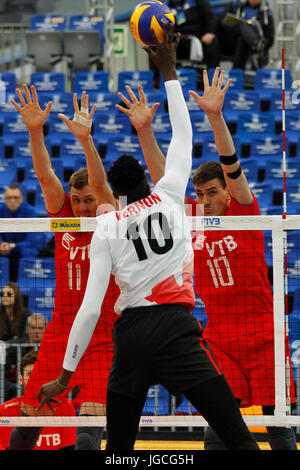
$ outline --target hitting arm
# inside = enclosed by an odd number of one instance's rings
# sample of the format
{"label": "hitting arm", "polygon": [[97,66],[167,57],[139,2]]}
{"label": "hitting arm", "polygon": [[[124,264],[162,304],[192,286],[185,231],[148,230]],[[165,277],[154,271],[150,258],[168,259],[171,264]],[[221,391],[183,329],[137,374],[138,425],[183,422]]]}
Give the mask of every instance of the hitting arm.
{"label": "hitting arm", "polygon": [[175,35],[171,27],[169,31],[164,30],[164,40],[161,44],[154,36],[155,52],[149,47],[144,48],[151,59],[159,69],[164,79],[168,102],[169,114],[172,130],[172,138],[168,149],[165,167],[165,173],[156,186],[184,198],[187,185],[191,170],[192,156],[192,128],[187,107],[176,71],[176,50],[180,39],[180,35]]}
{"label": "hitting arm", "polygon": [[172,130],[172,136],[167,154],[165,168],[165,174],[156,186],[161,187],[184,198],[188,181],[190,176],[192,161],[192,128],[186,103],[182,91],[181,86],[178,80],[166,81],[165,84],[167,95],[170,119]]}

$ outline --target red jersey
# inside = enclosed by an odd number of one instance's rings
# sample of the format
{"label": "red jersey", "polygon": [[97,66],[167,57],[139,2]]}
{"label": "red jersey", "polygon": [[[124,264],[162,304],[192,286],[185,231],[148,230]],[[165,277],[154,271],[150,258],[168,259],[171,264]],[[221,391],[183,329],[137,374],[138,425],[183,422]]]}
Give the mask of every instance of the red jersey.
{"label": "red jersey", "polygon": [[[273,332],[273,300],[264,253],[264,236],[262,231],[219,231],[205,231],[201,233],[200,242],[194,250],[195,290],[204,303],[208,320],[205,330],[206,338],[216,338],[225,333],[228,337],[232,338],[259,332]],[[260,215],[258,203],[253,195],[253,203],[248,206],[239,205],[233,198],[225,215],[229,216],[246,215]],[[193,204],[198,204],[194,201],[189,200]]]}
{"label": "red jersey", "polygon": [[[52,319],[55,323],[56,331],[64,335],[68,334],[84,296],[89,272],[90,246],[93,232],[55,232],[55,265],[56,275],[55,298],[55,307],[52,314]],[[104,341],[108,331],[112,331],[113,324],[117,317],[114,311],[114,305],[119,295],[119,289],[112,276],[103,302],[101,316],[97,326],[96,333],[105,334],[102,338]],[[74,217],[70,202],[70,197],[65,193],[65,202],[60,212],[54,215],[48,214],[52,217],[62,218],[66,217]],[[111,334],[107,341],[108,343],[112,343]]]}
{"label": "red jersey", "polygon": [[[64,447],[75,445],[76,433],[76,427],[44,427],[34,448],[34,450],[59,450]],[[19,417],[20,415],[21,403],[24,397],[17,397],[0,405],[0,417]],[[61,403],[55,416],[75,416],[75,411],[71,401],[68,399],[60,399]],[[0,427],[0,449],[7,449],[9,442],[11,432],[14,427]]]}

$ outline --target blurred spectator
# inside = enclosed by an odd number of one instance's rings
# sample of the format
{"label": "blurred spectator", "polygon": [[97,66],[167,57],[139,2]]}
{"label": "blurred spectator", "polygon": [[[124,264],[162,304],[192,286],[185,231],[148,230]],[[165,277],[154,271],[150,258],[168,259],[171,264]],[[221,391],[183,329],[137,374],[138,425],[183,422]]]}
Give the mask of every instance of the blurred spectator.
{"label": "blurred spectator", "polygon": [[26,328],[26,333],[24,337],[19,340],[20,343],[40,344],[45,330],[47,326],[47,318],[44,314],[40,313],[33,313],[27,317]]}
{"label": "blurred spectator", "polygon": [[19,339],[25,335],[26,323],[27,318],[31,311],[24,306],[24,300],[23,295],[18,285],[13,282],[8,282],[3,286],[0,294],[1,298],[0,313],[0,340],[5,341]]}
{"label": "blurred spectator", "polygon": [[[254,69],[261,68],[267,65],[269,58],[269,50],[274,41],[274,20],[272,11],[269,6],[267,0],[232,0],[225,9],[220,19],[219,30],[219,39],[221,47],[221,52],[226,55],[233,56],[233,68],[245,69],[247,62],[251,56],[252,61],[252,65]],[[227,14],[232,15],[239,19],[246,20],[248,22],[242,21],[237,24],[228,17]]]}
{"label": "blurred spectator", "polygon": [[[26,320],[26,327],[24,335],[21,338],[8,341],[6,345],[6,366],[5,370],[6,388],[5,394],[7,399],[17,396],[16,390],[17,376],[17,366],[18,358],[22,358],[25,353],[32,351],[37,351],[40,344],[47,325],[47,319],[45,315],[41,313],[31,313]],[[19,349],[14,345],[16,344],[20,344]]]}
{"label": "blurred spectator", "polygon": [[[219,64],[219,45],[217,37],[217,20],[208,0],[169,0],[165,2],[168,5],[175,17],[175,32],[181,32],[181,39],[177,49],[177,57],[178,61],[187,60],[206,64],[207,68],[216,68]],[[150,60],[149,66],[154,72],[154,81],[158,84],[159,77],[159,73]]]}
{"label": "blurred spectator", "polygon": [[[69,427],[44,427],[41,433],[34,450],[73,450],[76,436],[76,429]],[[25,387],[37,358],[37,351],[30,351],[22,357],[19,380],[23,388]],[[0,416],[5,417],[20,416],[20,412],[22,396],[20,396],[4,403],[0,407]],[[54,408],[56,408],[56,416],[75,416],[75,411],[71,401],[66,398],[60,398],[60,404],[56,406],[54,403]],[[0,430],[0,449],[7,449],[9,442],[12,427],[2,427]]]}
{"label": "blurred spectator", "polygon": [[167,0],[167,4],[175,16],[176,23],[175,26],[175,31],[181,33],[181,39],[177,51],[177,59],[187,59],[203,61],[208,68],[214,68],[219,65],[219,44],[216,36],[217,30],[217,20],[208,0]]}
{"label": "blurred spectator", "polygon": [[[0,233],[0,255],[9,258],[10,264],[10,281],[16,281],[18,277],[18,271],[19,259],[22,257],[35,257],[45,242],[45,236],[41,233],[30,233],[11,232],[7,233]],[[0,205],[0,218],[33,218],[37,217],[37,214],[33,207],[24,202],[22,191],[20,187],[16,185],[12,185],[6,188],[4,196],[4,203]]]}

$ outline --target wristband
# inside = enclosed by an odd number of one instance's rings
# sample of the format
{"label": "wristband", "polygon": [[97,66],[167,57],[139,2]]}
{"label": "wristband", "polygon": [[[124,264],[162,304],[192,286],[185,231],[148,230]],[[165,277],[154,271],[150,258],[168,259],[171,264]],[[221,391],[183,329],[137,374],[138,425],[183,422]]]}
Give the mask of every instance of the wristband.
{"label": "wristband", "polygon": [[226,176],[227,176],[231,179],[236,179],[241,175],[242,171],[241,167],[239,165],[239,167],[236,171],[229,173],[226,174]]}
{"label": "wristband", "polygon": [[56,379],[56,384],[64,390],[66,390],[67,389],[69,385],[64,385],[60,383],[58,379]]}
{"label": "wristband", "polygon": [[231,156],[220,156],[220,162],[225,165],[230,165],[236,163],[238,160],[236,153]]}

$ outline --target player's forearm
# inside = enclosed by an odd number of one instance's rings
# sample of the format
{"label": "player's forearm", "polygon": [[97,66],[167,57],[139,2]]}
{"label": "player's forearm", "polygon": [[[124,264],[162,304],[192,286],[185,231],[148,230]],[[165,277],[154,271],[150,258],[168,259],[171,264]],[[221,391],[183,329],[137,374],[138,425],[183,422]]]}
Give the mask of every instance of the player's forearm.
{"label": "player's forearm", "polygon": [[164,174],[165,168],[165,158],[160,148],[159,147],[151,125],[145,129],[139,130],[138,133],[139,140],[142,150],[153,184],[156,184],[161,178]]}
{"label": "player's forearm", "polygon": [[49,177],[53,172],[52,166],[49,154],[45,144],[43,130],[43,128],[39,128],[29,132],[31,149],[33,164],[34,169],[37,177],[41,183]]}
{"label": "player's forearm", "polygon": [[116,202],[112,192],[109,187],[105,170],[102,163],[101,158],[95,146],[92,136],[90,135],[88,139],[82,140],[80,142],[83,148],[85,154],[89,178],[89,183],[91,187],[92,191],[96,198],[98,204],[111,204],[114,209],[116,206]]}
{"label": "player's forearm", "polygon": [[192,156],[192,127],[187,106],[183,94],[181,86],[178,80],[172,80],[165,83],[168,101],[169,113],[172,131],[172,136],[168,152],[166,164],[166,171],[169,166],[176,169],[181,175],[183,179],[188,178],[191,170]]}
{"label": "player's forearm", "polygon": [[232,156],[236,152],[233,140],[222,113],[217,116],[208,116],[208,118],[212,127],[213,132],[217,151],[220,156]]}
{"label": "player's forearm", "polygon": [[77,367],[79,362],[87,348],[91,339],[98,320],[100,315],[100,308],[99,313],[94,310],[88,310],[82,306],[78,312],[74,322],[71,329],[69,337],[64,360],[63,365],[63,369],[70,372],[74,372]]}

